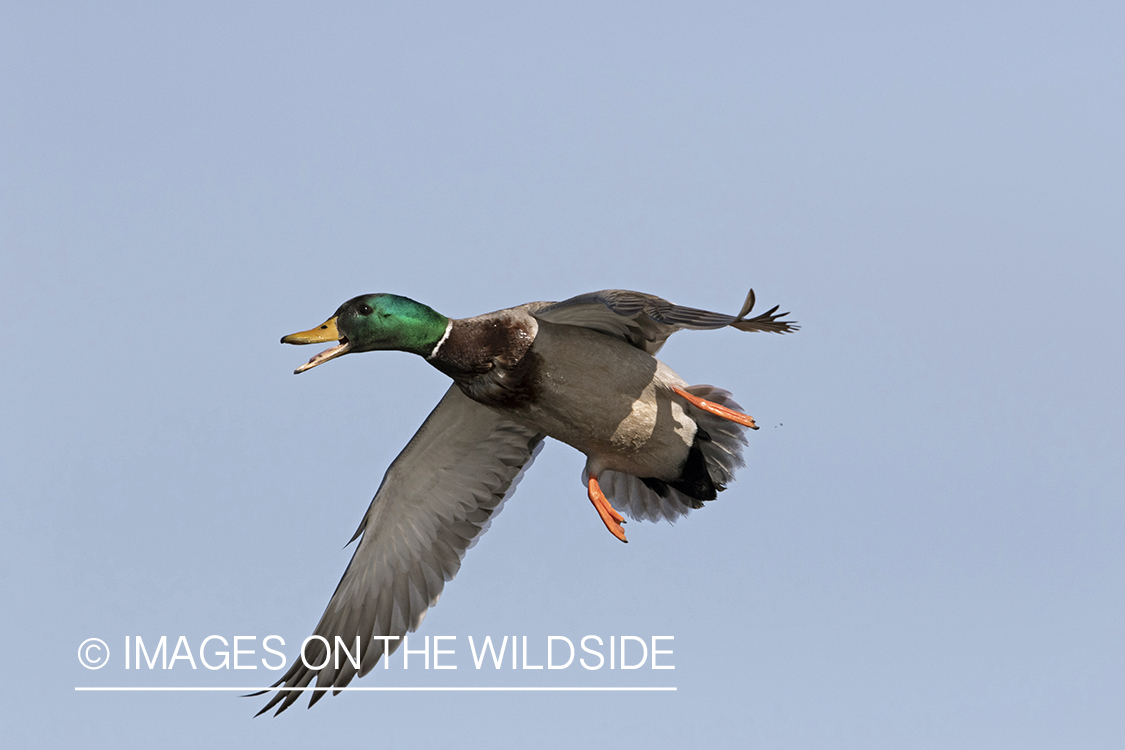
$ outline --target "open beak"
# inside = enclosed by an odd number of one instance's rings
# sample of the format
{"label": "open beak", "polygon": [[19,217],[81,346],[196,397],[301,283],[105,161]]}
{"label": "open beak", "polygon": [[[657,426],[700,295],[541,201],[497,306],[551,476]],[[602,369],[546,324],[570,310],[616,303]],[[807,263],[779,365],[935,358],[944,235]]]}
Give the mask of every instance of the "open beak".
{"label": "open beak", "polygon": [[306,363],[295,370],[293,374],[299,374],[318,365],[347,353],[350,348],[350,344],[345,337],[340,334],[337,327],[337,319],[333,317],[320,326],[309,330],[288,335],[281,339],[281,343],[300,345],[338,341],[342,343],[317,354]]}

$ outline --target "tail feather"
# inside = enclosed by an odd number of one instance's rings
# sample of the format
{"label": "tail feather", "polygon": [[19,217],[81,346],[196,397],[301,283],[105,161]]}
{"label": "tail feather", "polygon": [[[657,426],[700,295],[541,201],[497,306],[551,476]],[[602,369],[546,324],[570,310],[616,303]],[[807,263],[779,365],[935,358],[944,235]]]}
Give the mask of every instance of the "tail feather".
{"label": "tail feather", "polygon": [[[700,491],[695,493],[703,496],[696,497],[669,483],[609,470],[601,472],[599,482],[603,491],[617,509],[635,520],[657,521],[662,519],[673,522],[714,497],[712,493]],[[742,456],[742,448],[747,444],[744,427],[731,421],[689,406],[698,428],[693,448],[701,452],[710,481],[716,491],[722,491],[734,478],[735,471],[745,465]],[[698,385],[685,387],[689,393],[738,411],[742,409],[729,392],[709,385]]]}

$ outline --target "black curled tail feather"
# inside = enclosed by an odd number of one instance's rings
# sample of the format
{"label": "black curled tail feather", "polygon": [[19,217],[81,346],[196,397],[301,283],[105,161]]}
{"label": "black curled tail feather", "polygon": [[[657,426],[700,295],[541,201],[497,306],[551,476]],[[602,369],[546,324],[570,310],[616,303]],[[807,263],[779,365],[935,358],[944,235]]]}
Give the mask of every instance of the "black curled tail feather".
{"label": "black curled tail feather", "polygon": [[700,446],[701,437],[698,433],[692,446],[680,477],[672,481],[667,481],[649,477],[640,478],[645,485],[662,497],[670,496],[669,488],[676,490],[680,494],[673,499],[688,503],[689,509],[697,509],[703,507],[703,503],[714,499],[722,488],[716,485],[709,473],[704,455]]}

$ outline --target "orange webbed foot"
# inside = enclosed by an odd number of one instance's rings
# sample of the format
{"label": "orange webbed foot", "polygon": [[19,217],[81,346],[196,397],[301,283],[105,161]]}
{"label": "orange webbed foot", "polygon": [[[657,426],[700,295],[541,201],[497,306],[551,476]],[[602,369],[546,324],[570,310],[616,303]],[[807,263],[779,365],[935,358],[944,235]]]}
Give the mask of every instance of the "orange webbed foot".
{"label": "orange webbed foot", "polygon": [[590,476],[588,480],[588,496],[606,527],[616,538],[623,542],[627,541],[622,525],[625,518],[612,507],[600,487],[596,477]]}
{"label": "orange webbed foot", "polygon": [[759,429],[752,417],[719,404],[693,395],[678,387],[673,387],[672,390],[678,395],[682,397],[694,406],[715,415],[755,430]]}

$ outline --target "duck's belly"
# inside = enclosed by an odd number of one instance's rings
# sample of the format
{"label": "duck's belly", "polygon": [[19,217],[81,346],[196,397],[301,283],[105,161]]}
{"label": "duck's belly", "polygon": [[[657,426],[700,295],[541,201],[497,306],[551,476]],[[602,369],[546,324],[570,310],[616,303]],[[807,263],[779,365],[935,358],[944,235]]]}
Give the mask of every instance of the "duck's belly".
{"label": "duck's belly", "polygon": [[500,408],[504,413],[585,453],[590,460],[588,466],[595,475],[605,468],[639,476],[671,480],[678,477],[696,433],[696,424],[669,389],[687,385],[676,373],[650,355],[616,339],[582,328],[541,322],[534,343],[526,356],[531,358],[523,370],[521,390],[525,398]]}

